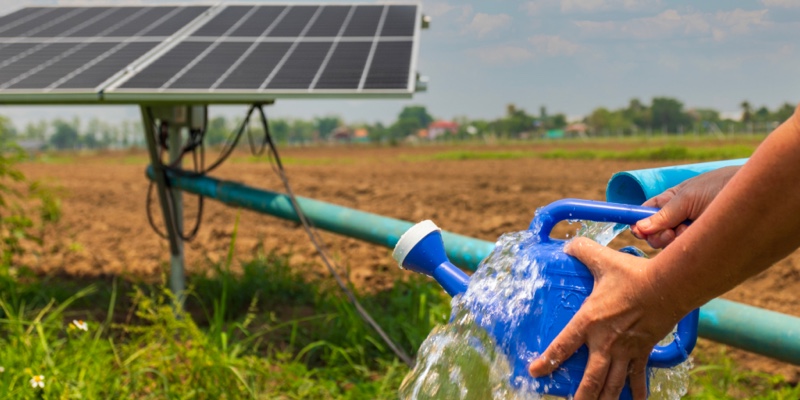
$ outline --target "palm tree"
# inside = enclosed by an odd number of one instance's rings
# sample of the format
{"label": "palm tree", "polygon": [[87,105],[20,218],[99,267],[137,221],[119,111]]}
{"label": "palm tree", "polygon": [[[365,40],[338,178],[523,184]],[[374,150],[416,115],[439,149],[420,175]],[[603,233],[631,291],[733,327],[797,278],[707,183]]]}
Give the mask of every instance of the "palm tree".
{"label": "palm tree", "polygon": [[751,121],[752,117],[752,108],[749,102],[745,100],[740,105],[743,111],[742,117],[742,121],[743,123],[747,123]]}

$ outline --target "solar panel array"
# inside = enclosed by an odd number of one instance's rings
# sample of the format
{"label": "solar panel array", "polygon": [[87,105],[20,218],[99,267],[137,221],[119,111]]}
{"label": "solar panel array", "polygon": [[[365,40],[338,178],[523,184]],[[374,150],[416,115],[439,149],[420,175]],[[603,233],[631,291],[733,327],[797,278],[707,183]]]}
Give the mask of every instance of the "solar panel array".
{"label": "solar panel array", "polygon": [[31,7],[22,9],[0,18],[0,102],[6,94],[39,95],[80,92],[98,94],[98,98],[113,99],[157,100],[167,94],[186,94],[192,101],[215,100],[213,94],[238,95],[248,98],[325,94],[411,94],[414,89],[414,66],[419,24],[418,6],[405,4],[313,5],[252,5],[113,7]]}
{"label": "solar panel array", "polygon": [[0,90],[35,90],[48,91],[61,89],[92,91],[203,13],[208,7],[37,7],[25,8],[0,18]]}

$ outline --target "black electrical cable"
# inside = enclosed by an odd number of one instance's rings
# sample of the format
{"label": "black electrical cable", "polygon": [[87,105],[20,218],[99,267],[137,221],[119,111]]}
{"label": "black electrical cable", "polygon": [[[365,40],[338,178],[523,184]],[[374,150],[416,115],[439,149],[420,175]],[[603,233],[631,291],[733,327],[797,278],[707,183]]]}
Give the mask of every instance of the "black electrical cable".
{"label": "black electrical cable", "polygon": [[403,351],[400,347],[396,345],[380,326],[363,307],[342,277],[337,273],[333,262],[324,247],[324,243],[319,236],[316,230],[301,208],[291,187],[276,147],[269,131],[267,118],[262,106],[258,106],[265,135],[265,140],[270,152],[270,159],[275,161],[271,164],[283,183],[292,205],[305,231],[320,257],[340,288],[344,292],[359,314],[381,337],[384,342],[389,346],[396,355],[410,367],[414,367],[414,360]]}
{"label": "black electrical cable", "polygon": [[[192,157],[194,173],[199,173],[204,170],[205,152],[203,145],[203,141],[207,124],[207,115],[204,113],[204,120],[202,129],[194,129],[190,130],[189,140],[182,148],[179,157],[170,165],[165,167],[165,169],[176,170],[183,170],[176,167],[180,162],[185,154],[191,153]],[[199,231],[201,224],[204,205],[204,196],[198,196],[198,203],[194,226],[190,231],[188,235],[183,231],[183,226],[178,226],[177,221],[173,221],[177,230],[177,235],[183,240],[188,242],[194,239]],[[149,186],[146,201],[146,212],[149,223],[154,232],[161,237],[167,239],[167,234],[158,229],[152,214],[152,195],[154,184],[152,181]],[[159,158],[163,160],[163,151],[167,149],[168,125],[166,121],[162,121],[157,128],[158,135],[157,142]],[[170,210],[169,215],[176,217],[172,196],[166,196],[168,209]],[[151,109],[147,106],[146,111],[150,122],[156,129],[155,122]],[[168,185],[168,180],[164,180]]]}

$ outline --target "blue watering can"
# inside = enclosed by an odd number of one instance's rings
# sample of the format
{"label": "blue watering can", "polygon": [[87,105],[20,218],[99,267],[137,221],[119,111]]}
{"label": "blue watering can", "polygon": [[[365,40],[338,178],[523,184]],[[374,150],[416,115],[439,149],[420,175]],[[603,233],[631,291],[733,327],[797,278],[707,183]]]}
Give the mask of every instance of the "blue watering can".
{"label": "blue watering can", "polygon": [[[535,233],[535,245],[520,249],[518,257],[526,257],[541,266],[539,273],[545,283],[534,294],[532,312],[522,315],[513,327],[507,322],[494,322],[489,326],[483,326],[497,341],[508,336],[510,329],[513,340],[504,340],[498,344],[512,364],[511,384],[519,388],[524,381],[538,393],[566,397],[574,395],[583,376],[588,358],[588,348],[583,346],[548,377],[532,378],[526,369],[532,360],[530,355],[520,354],[520,347],[536,354],[541,354],[572,318],[593,289],[594,279],[587,267],[575,258],[565,254],[563,250],[566,241],[549,238],[551,231],[558,222],[565,220],[587,220],[631,225],[659,211],[653,208],[575,199],[564,199],[541,208],[529,227]],[[423,221],[410,229],[402,236],[395,248],[393,256],[403,268],[431,276],[453,297],[467,291],[469,277],[447,260],[440,231],[432,221]],[[672,343],[654,348],[649,358],[648,368],[670,368],[686,360],[696,344],[699,310],[694,310],[679,322]],[[645,255],[633,246],[619,250],[639,257]],[[630,389],[627,384],[620,399],[632,399]]]}

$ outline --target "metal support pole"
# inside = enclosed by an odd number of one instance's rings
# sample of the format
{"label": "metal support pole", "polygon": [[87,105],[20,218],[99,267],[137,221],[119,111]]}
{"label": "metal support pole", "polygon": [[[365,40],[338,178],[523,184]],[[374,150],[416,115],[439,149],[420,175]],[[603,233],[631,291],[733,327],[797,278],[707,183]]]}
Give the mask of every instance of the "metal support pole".
{"label": "metal support pole", "polygon": [[[174,189],[169,189],[172,199],[172,211],[176,228],[175,240],[177,251],[171,253],[170,262],[170,287],[172,292],[176,297],[180,305],[183,304],[185,288],[185,284],[184,261],[185,262],[183,241],[179,234],[183,229],[183,209],[182,194],[180,190]],[[169,129],[168,143],[169,153],[169,162],[171,166],[181,168],[182,135],[183,127],[177,124],[170,124]]]}
{"label": "metal support pole", "polygon": [[[151,163],[155,172],[154,180],[163,218],[170,249],[170,265],[171,269],[170,280],[171,289],[177,300],[177,308],[182,308],[184,287],[183,272],[183,245],[178,233],[178,225],[174,222],[180,219],[175,218],[175,209],[170,205],[175,204],[180,205],[180,202],[170,202],[176,198],[169,199],[170,191],[167,186],[164,171],[164,166],[158,149],[157,134],[155,127],[156,114],[145,106],[141,106],[142,119]],[[178,195],[177,199],[180,199],[179,190],[174,190],[173,193]],[[177,134],[169,136],[178,136],[177,143],[180,143],[180,138]],[[170,148],[180,148],[170,144]],[[179,273],[180,279],[174,278]]]}

